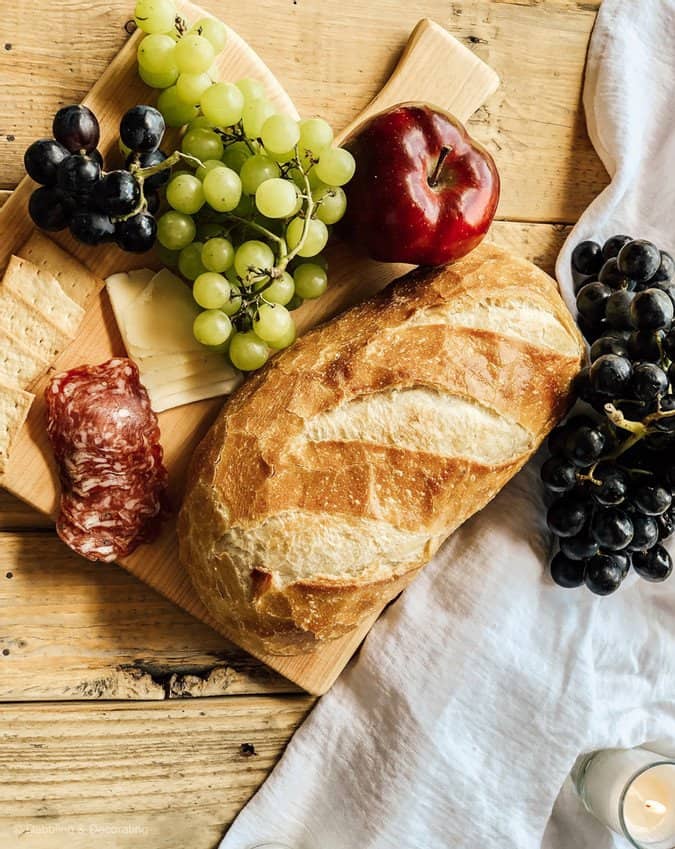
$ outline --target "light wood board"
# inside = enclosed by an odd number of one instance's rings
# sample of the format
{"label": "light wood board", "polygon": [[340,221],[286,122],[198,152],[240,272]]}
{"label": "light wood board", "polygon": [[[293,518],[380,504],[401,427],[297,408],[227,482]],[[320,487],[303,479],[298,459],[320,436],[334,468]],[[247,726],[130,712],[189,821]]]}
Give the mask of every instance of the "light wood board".
{"label": "light wood board", "polygon": [[[362,118],[402,100],[427,100],[452,111],[465,121],[497,87],[499,79],[492,70],[442,28],[429,21],[421,21],[390,80]],[[54,515],[57,508],[58,487],[44,426],[44,408],[41,398],[44,380],[35,388],[38,396],[2,484],[40,511]],[[301,331],[382,287],[401,271],[400,267],[366,262],[338,242],[330,249],[331,293],[298,313]],[[101,146],[108,168],[112,164],[119,118],[130,105],[148,100],[148,91],[136,76],[135,54],[140,34],[135,35],[121,51],[84,101],[97,115],[103,128]],[[177,559],[174,522],[168,521],[159,540],[140,549],[122,562],[128,570],[202,620],[212,624]],[[268,665],[312,693],[323,693],[334,681],[374,621],[375,616],[351,634],[306,656],[284,657],[255,654]],[[178,505],[186,466],[195,445],[211,423],[221,403],[218,399],[168,411],[159,417],[174,503]],[[124,351],[104,292],[87,314],[78,337],[54,365],[57,371],[84,363],[97,363]],[[255,75],[265,83],[270,98],[280,110],[296,114],[291,101],[259,57],[231,30],[227,48],[218,63],[223,80]],[[25,209],[33,183],[25,179],[0,212],[0,268],[29,235],[31,228]],[[136,256],[121,253],[115,248],[91,249],[74,243],[61,233],[57,239],[100,276],[149,263]],[[202,15],[202,11],[187,2],[181,9],[189,21]],[[251,650],[245,640],[237,639],[244,649]]]}

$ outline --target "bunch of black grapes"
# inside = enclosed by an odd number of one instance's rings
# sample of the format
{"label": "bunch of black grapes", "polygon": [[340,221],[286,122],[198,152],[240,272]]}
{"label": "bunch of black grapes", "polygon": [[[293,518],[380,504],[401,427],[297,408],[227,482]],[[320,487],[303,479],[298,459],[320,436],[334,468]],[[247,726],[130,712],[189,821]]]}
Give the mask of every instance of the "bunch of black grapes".
{"label": "bunch of black grapes", "polygon": [[580,328],[590,345],[590,364],[581,371],[576,382],[576,392],[588,411],[574,416],[553,431],[548,442],[551,454],[542,467],[541,476],[551,500],[547,515],[548,526],[558,539],[558,550],[551,561],[551,577],[564,588],[585,585],[593,592],[603,596],[617,590],[631,568],[648,581],[664,581],[673,569],[670,555],[661,543],[675,530],[675,334],[675,260],[650,242],[616,234],[602,245],[585,240],[574,249],[572,260]]}
{"label": "bunch of black grapes", "polygon": [[163,162],[167,157],[159,148],[165,132],[164,119],[159,111],[150,106],[139,105],[126,112],[120,124],[120,139],[129,150],[125,169],[103,172],[103,158],[97,147],[100,136],[99,122],[93,112],[85,106],[73,105],[60,109],[55,115],[52,128],[53,138],[39,140],[30,145],[24,156],[25,171],[41,186],[32,193],[29,203],[29,213],[34,223],[43,230],[56,231],[68,228],[75,239],[87,245],[97,245],[114,242],[125,251],[144,252],[154,245],[157,227],[154,215],[159,207],[158,189],[168,181],[171,172],[166,169],[140,180],[137,169],[155,166]]}

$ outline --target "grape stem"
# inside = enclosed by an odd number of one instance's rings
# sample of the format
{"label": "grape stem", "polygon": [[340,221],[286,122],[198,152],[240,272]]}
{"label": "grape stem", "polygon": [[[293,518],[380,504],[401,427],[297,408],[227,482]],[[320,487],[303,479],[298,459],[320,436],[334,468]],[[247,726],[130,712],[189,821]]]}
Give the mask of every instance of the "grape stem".
{"label": "grape stem", "polygon": [[595,484],[601,483],[593,476],[599,463],[616,459],[622,455],[652,432],[650,425],[658,420],[675,416],[675,410],[669,411],[658,410],[646,416],[643,422],[638,422],[627,419],[622,412],[611,403],[606,403],[604,407],[606,415],[615,426],[627,431],[631,434],[619,446],[615,451],[606,456],[599,459],[590,469],[587,475],[581,477]]}
{"label": "grape stem", "polygon": [[311,186],[308,175],[309,169],[305,170],[302,166],[300,159],[297,143],[294,150],[298,170],[302,174],[305,192],[306,206],[304,213],[303,229],[299,241],[287,256],[282,260],[281,271],[284,271],[290,261],[300,252],[306,241],[315,207],[315,203],[312,197]]}
{"label": "grape stem", "polygon": [[141,168],[137,161],[131,163],[129,170],[135,178],[139,185],[140,191],[140,197],[139,202],[135,208],[128,214],[116,220],[125,221],[146,210],[148,205],[144,190],[144,183],[146,179],[156,174],[173,167],[176,164],[182,159],[188,160],[197,167],[201,167],[204,164],[197,158],[181,151],[176,150],[171,155],[161,162],[154,165]]}
{"label": "grape stem", "polygon": [[251,228],[264,235],[269,239],[278,243],[280,247],[280,252],[286,251],[286,243],[281,237],[256,222],[228,213],[226,214],[227,220],[236,222]]}

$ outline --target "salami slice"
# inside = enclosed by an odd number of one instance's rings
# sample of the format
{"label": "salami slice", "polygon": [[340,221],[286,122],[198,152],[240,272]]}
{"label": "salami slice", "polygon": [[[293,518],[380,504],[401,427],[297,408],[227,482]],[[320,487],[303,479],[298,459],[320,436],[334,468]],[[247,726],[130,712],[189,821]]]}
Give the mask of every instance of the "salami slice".
{"label": "salami slice", "polygon": [[57,463],[62,489],[57,529],[62,540],[79,554],[91,560],[112,561],[131,552],[140,544],[155,539],[166,510],[167,473],[164,464],[158,422],[145,389],[140,382],[138,369],[131,359],[114,358],[100,365],[79,367],[55,376],[46,389],[48,430]]}

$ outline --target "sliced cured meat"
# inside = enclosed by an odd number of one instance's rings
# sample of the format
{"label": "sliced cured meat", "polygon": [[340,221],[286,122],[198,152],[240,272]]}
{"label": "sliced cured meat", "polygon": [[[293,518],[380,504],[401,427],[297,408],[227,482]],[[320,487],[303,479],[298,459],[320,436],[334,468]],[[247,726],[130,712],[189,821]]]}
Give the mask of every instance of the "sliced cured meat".
{"label": "sliced cured meat", "polygon": [[79,367],[53,377],[46,391],[48,430],[58,467],[62,488],[57,530],[63,541],[79,554],[91,560],[111,561],[131,553],[140,543],[151,541],[157,534],[166,509],[167,474],[164,464],[158,423],[134,362],[125,358],[114,358],[100,365]]}

